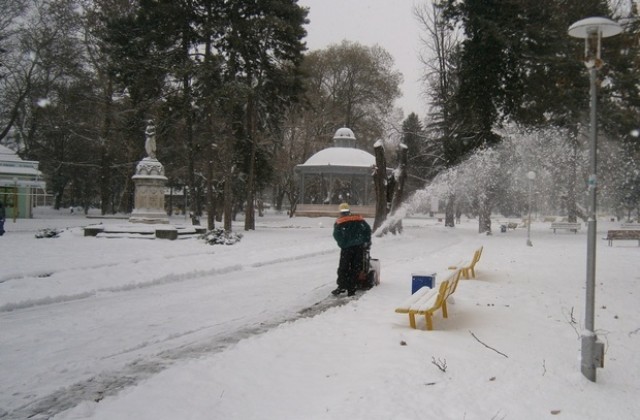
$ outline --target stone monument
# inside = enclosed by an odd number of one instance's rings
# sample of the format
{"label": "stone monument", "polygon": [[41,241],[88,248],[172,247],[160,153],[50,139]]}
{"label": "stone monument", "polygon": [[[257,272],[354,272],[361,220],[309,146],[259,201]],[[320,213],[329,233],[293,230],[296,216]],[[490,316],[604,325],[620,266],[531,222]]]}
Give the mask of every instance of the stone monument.
{"label": "stone monument", "polygon": [[139,223],[155,224],[159,223],[168,224],[169,220],[164,207],[164,196],[167,179],[164,173],[164,167],[156,158],[156,154],[155,127],[153,121],[149,120],[145,133],[145,148],[147,156],[138,163],[135,174],[132,178],[135,185],[135,191],[134,208],[128,222]]}

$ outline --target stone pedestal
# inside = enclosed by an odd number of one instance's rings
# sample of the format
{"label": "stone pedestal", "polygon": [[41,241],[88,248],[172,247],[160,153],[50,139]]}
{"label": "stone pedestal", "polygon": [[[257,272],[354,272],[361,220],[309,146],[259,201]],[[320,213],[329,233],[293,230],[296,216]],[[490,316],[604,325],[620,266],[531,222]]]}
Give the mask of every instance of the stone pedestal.
{"label": "stone pedestal", "polygon": [[135,190],[134,209],[128,222],[153,224],[162,223],[168,224],[169,220],[164,207],[164,193],[167,180],[164,174],[164,167],[156,158],[146,157],[137,164],[136,173],[132,178],[135,185]]}

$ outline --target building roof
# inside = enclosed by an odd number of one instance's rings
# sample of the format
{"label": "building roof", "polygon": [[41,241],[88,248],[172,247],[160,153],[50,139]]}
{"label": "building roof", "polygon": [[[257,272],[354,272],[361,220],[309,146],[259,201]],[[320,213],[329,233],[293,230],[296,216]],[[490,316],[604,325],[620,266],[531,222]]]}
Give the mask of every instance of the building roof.
{"label": "building roof", "polygon": [[1,145],[0,146],[0,161],[19,161],[21,160],[17,153],[5,146]]}
{"label": "building roof", "polygon": [[353,148],[337,147],[329,147],[318,152],[309,158],[304,164],[300,165],[305,167],[330,166],[361,167],[369,168],[375,165],[375,157],[369,153],[363,150]]}
{"label": "building roof", "polygon": [[302,173],[325,173],[348,174],[366,174],[371,167],[375,166],[375,157],[366,151],[355,148],[355,135],[351,129],[344,127],[337,130],[333,138],[334,146],[326,148],[314,154],[304,163],[296,166],[296,170]]}
{"label": "building roof", "polygon": [[38,170],[38,162],[22,160],[14,151],[5,146],[0,145],[0,186],[12,186],[14,185],[44,188],[44,182],[40,180],[42,176],[42,172]]}

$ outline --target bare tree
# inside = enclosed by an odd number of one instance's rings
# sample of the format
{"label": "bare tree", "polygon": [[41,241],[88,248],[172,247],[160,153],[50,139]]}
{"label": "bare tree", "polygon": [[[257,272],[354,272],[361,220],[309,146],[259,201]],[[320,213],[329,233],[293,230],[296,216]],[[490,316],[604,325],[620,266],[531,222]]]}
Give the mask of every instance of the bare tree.
{"label": "bare tree", "polygon": [[[459,38],[456,29],[448,26],[443,16],[443,12],[437,3],[426,2],[415,6],[414,14],[423,32],[419,39],[424,50],[420,54],[420,59],[424,67],[423,80],[428,99],[433,108],[432,119],[427,128],[435,134],[435,138],[439,138],[443,145],[444,156],[447,166],[452,166],[457,162],[458,158],[454,144],[455,125],[452,117],[453,97],[455,89],[455,52],[459,44]],[[455,221],[455,195],[450,195],[447,199],[445,219],[445,225],[453,228]]]}
{"label": "bare tree", "polygon": [[372,144],[376,139],[384,138],[385,130],[384,122],[388,120],[393,110],[393,101],[400,96],[399,86],[403,77],[394,67],[393,57],[384,49],[376,45],[369,47],[353,42],[344,41],[340,44],[332,45],[325,49],[309,52],[303,64],[307,76],[307,104],[318,120],[315,126],[322,126],[325,131],[325,138],[329,139],[338,127],[347,126],[356,133],[359,144]]}

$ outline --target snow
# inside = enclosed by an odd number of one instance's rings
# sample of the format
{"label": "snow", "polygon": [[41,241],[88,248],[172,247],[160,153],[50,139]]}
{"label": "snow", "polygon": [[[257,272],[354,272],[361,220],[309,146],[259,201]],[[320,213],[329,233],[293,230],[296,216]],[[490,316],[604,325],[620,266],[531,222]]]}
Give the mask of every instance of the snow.
{"label": "snow", "polygon": [[[234,246],[208,245],[199,239],[161,240],[84,237],[80,227],[97,223],[80,215],[36,209],[34,220],[6,221],[6,234],[0,238],[0,419],[9,419],[295,419],[608,419],[636,419],[640,408],[640,345],[638,245],[635,241],[597,242],[596,333],[605,344],[605,368],[597,370],[597,382],[589,382],[580,372],[580,349],[585,299],[586,231],[552,233],[548,223],[537,221],[531,225],[532,248],[527,246],[525,227],[503,233],[495,226],[493,236],[477,234],[477,220],[464,219],[455,229],[445,228],[441,220],[424,216],[404,219],[404,234],[373,238],[372,256],[381,260],[381,284],[353,299],[328,297],[335,284],[338,250],[331,236],[332,219],[293,218],[269,213]],[[484,248],[475,280],[461,280],[449,306],[449,319],[435,314],[433,331],[424,331],[424,319],[418,319],[418,330],[410,329],[407,315],[393,312],[411,293],[411,272],[437,272],[436,282],[446,277],[448,265],[470,257],[481,244]],[[598,238],[620,224],[602,216],[598,223]],[[61,229],[59,238],[34,238],[43,227]],[[102,224],[122,224],[123,220],[103,219]],[[184,218],[172,218],[172,224],[188,224]],[[241,233],[242,221],[234,229]]]}
{"label": "snow", "polygon": [[21,160],[15,152],[7,147],[3,145],[0,145],[0,161],[19,161]]}
{"label": "snow", "polygon": [[318,152],[309,158],[302,166],[328,166],[326,165],[337,166],[368,167],[375,165],[375,157],[369,153],[360,149],[344,147],[328,147]]}

